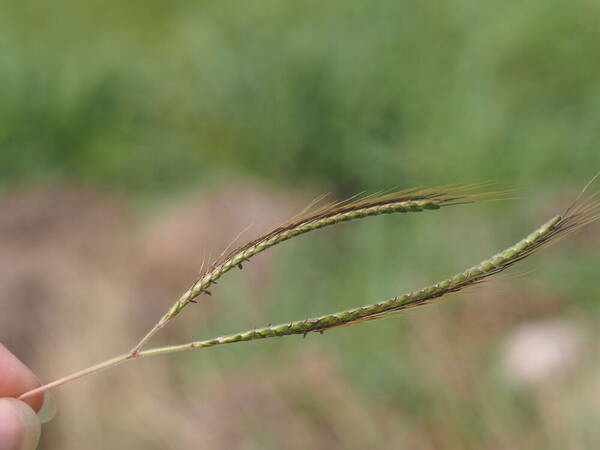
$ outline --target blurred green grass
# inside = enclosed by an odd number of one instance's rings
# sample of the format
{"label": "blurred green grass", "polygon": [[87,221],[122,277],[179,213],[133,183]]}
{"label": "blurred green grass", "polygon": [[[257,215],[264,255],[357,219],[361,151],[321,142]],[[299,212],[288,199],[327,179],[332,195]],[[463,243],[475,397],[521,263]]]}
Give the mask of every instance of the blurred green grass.
{"label": "blurred green grass", "polygon": [[[60,183],[97,187],[126,196],[150,211],[188,191],[205,191],[257,179],[280,191],[304,190],[308,199],[328,190],[340,198],[361,191],[496,180],[500,189],[517,187],[516,200],[410,217],[381,217],[288,243],[278,251],[263,310],[243,301],[248,288],[238,276],[219,286],[223,304],[219,320],[190,328],[190,339],[317,314],[387,298],[452,273],[507,246],[565,206],[600,167],[600,49],[599,4],[585,1],[514,1],[492,4],[472,1],[410,2],[309,1],[298,3],[268,1],[188,2],[59,1],[50,3],[4,0],[0,5],[0,188],[9,191],[33,184]],[[403,426],[433,436],[427,448],[563,448],[566,442],[598,442],[597,431],[573,431],[579,441],[565,433],[552,436],[538,400],[505,384],[494,358],[503,335],[518,321],[558,313],[565,317],[582,317],[596,325],[599,308],[595,290],[598,264],[588,236],[567,241],[527,266],[537,271],[513,282],[505,295],[492,286],[486,305],[502,301],[519,309],[521,300],[534,309],[516,317],[505,311],[489,334],[472,323],[482,311],[467,303],[480,293],[390,320],[308,337],[306,342],[292,339],[226,348],[177,358],[178,376],[192,379],[202,372],[221,374],[247,369],[275,369],[301,346],[318,349],[332,358],[362,397],[367,412],[384,404],[402,418]],[[278,448],[264,433],[250,438],[246,448]],[[388,435],[372,424],[374,435],[355,445],[382,445]],[[481,380],[441,356],[454,351],[459,365],[474,364]],[[428,335],[429,321],[457,345],[445,351],[443,338]],[[555,296],[562,300],[548,312],[537,304]],[[542,298],[531,305],[515,294]],[[469,396],[464,391],[463,376],[473,385]],[[427,348],[437,360],[428,364]]]}
{"label": "blurred green grass", "polygon": [[287,183],[327,184],[346,193],[392,186],[500,179],[519,185],[565,180],[578,185],[591,174],[581,168],[600,166],[600,155],[595,146],[600,133],[596,118],[600,103],[598,6],[592,2],[506,2],[498,6],[469,1],[424,4],[405,2],[303,2],[302,6],[276,2],[137,2],[59,2],[43,6],[34,2],[4,1],[1,14],[0,129],[1,146],[0,175],[4,185],[17,181],[67,177],[138,193],[163,192],[245,174]]}

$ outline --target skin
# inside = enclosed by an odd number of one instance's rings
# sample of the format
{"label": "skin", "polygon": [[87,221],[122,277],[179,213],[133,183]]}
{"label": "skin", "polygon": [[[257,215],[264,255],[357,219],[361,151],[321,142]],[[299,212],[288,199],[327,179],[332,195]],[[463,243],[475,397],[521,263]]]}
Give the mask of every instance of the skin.
{"label": "skin", "polygon": [[41,427],[39,419],[36,414],[43,405],[43,393],[22,401],[16,399],[19,395],[39,386],[39,382],[33,373],[5,347],[0,343],[0,450],[31,450],[36,448],[39,440]]}

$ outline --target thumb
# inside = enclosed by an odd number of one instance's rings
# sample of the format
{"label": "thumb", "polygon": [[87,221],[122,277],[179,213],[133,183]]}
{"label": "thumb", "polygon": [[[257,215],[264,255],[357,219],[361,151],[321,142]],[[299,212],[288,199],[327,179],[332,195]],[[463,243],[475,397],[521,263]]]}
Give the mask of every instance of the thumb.
{"label": "thumb", "polygon": [[32,450],[36,449],[39,441],[41,425],[36,413],[25,403],[13,398],[0,398],[0,450]]}

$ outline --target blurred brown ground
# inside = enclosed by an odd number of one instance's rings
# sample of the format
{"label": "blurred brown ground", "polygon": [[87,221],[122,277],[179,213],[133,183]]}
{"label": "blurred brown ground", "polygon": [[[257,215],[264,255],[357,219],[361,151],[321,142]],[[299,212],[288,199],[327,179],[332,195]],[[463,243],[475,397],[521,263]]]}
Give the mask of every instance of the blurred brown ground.
{"label": "blurred brown ground", "polygon": [[[59,415],[45,427],[41,449],[125,448],[130,449],[234,449],[277,448],[285,449],[380,448],[434,449],[443,448],[544,448],[549,441],[583,449],[596,438],[586,431],[573,441],[573,430],[597,422],[600,402],[600,368],[597,358],[584,358],[597,350],[582,344],[570,350],[578,356],[568,374],[551,374],[528,385],[536,427],[523,427],[515,405],[485,380],[482,356],[492,337],[507,335],[518,325],[559,315],[564,303],[538,285],[523,293],[506,281],[500,288],[489,287],[468,295],[480,298],[449,309],[430,308],[412,317],[411,339],[391,357],[411,359],[421,383],[427,385],[437,402],[426,414],[408,400],[374,397],[354,383],[335,352],[308,338],[291,353],[268,360],[259,356],[238,368],[208,367],[184,376],[175,356],[146,359],[61,387],[54,393]],[[0,215],[0,276],[1,294],[0,339],[47,382],[128,349],[194,278],[205,253],[217,254],[252,219],[255,232],[276,224],[298,211],[309,200],[297,194],[250,183],[178,199],[142,217],[115,195],[76,186],[46,186],[4,193]],[[158,342],[177,343],[190,339],[203,324],[218,321],[222,312],[211,297],[185,313],[190,316],[165,329]],[[255,318],[267,317],[262,300],[272,272],[272,258],[266,253],[237,275],[245,280]],[[456,423],[467,420],[480,424],[483,431],[465,435]],[[575,324],[585,336],[585,319]],[[478,412],[478,417],[465,417],[465,411]],[[206,359],[204,352],[187,356]]]}

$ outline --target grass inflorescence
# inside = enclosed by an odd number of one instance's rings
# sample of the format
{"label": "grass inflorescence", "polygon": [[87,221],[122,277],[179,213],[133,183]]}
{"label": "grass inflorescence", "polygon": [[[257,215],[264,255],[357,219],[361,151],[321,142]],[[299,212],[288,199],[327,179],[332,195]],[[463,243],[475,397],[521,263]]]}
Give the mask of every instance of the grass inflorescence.
{"label": "grass inflorescence", "polygon": [[310,332],[323,332],[329,329],[364,321],[384,318],[395,312],[429,303],[482,282],[514,265],[544,246],[550,244],[583,226],[600,218],[599,210],[600,202],[593,202],[574,206],[563,215],[555,216],[517,243],[478,264],[445,280],[421,289],[377,303],[308,319],[244,331],[244,332],[186,344],[192,348],[210,347],[215,345],[297,334],[306,334]]}
{"label": "grass inflorescence", "polygon": [[499,198],[498,194],[477,194],[469,193],[474,187],[464,187],[441,190],[409,191],[396,192],[333,203],[311,211],[305,211],[271,231],[222,255],[207,268],[189,290],[179,299],[150,331],[131,351],[53,382],[24,394],[20,398],[26,398],[51,388],[131,359],[191,349],[211,347],[217,345],[298,334],[305,335],[312,332],[322,333],[329,329],[387,317],[402,310],[427,304],[486,281],[526,258],[542,248],[556,242],[567,235],[600,218],[600,201],[593,196],[581,199],[589,184],[565,212],[550,219],[522,240],[478,264],[437,283],[409,293],[376,303],[321,316],[248,330],[211,339],[145,350],[141,348],[152,336],[196,297],[203,293],[224,274],[234,267],[239,267],[253,256],[286,240],[310,231],[360,218],[397,212],[415,212],[438,209],[447,206]]}
{"label": "grass inflorescence", "polygon": [[429,210],[437,210],[445,207],[474,202],[502,198],[506,193],[479,193],[473,192],[485,185],[467,185],[435,189],[394,191],[363,196],[355,196],[343,201],[326,204],[316,208],[313,202],[297,215],[270,231],[230,251],[225,251],[205,269],[193,284],[172,306],[132,350],[136,354],[150,338],[174,318],[190,303],[195,303],[201,294],[210,294],[210,287],[214,284],[226,273],[235,267],[242,269],[243,265],[256,255],[278,244],[300,235],[326,227],[368,217],[384,214],[421,212]]}

